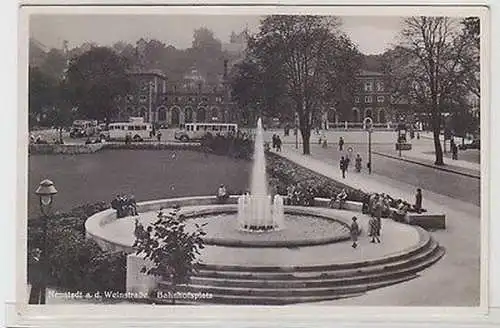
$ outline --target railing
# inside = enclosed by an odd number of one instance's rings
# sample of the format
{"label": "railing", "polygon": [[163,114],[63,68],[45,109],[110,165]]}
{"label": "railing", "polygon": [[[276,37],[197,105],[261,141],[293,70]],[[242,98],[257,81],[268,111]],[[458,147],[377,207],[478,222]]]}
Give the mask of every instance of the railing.
{"label": "railing", "polygon": [[[331,129],[337,129],[350,130],[348,129],[357,130],[364,130],[366,127],[363,122],[351,122],[345,121],[343,122],[336,122],[338,123],[330,122],[328,124],[328,128]],[[395,130],[397,126],[397,124],[390,122],[386,122],[388,123],[375,123],[372,125],[373,129],[378,130]]]}

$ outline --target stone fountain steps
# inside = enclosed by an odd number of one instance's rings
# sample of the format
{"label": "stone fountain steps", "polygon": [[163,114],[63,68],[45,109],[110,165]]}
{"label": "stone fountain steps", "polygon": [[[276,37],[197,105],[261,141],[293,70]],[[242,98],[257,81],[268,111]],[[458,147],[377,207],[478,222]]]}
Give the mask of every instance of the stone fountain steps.
{"label": "stone fountain steps", "polygon": [[[337,265],[317,267],[286,268],[278,267],[273,268],[267,267],[264,272],[261,268],[240,267],[240,272],[233,265],[227,269],[223,266],[217,266],[218,270],[214,270],[216,266],[205,266],[197,275],[193,276],[189,285],[180,287],[185,291],[207,293],[214,295],[206,302],[230,304],[265,304],[272,305],[322,301],[357,296],[370,290],[404,282],[416,278],[419,272],[435,263],[444,255],[444,251],[435,240],[430,237],[421,240],[420,247],[411,250],[404,255],[389,257],[390,260],[367,261],[356,265]],[[168,283],[162,282],[158,288],[168,290]]]}
{"label": "stone fountain steps", "polygon": [[429,234],[425,234],[418,244],[414,247],[405,251],[377,259],[347,263],[339,263],[327,265],[301,266],[234,266],[222,265],[200,264],[198,276],[217,277],[221,274],[229,276],[240,277],[246,276],[250,277],[256,274],[272,279],[281,276],[287,279],[294,278],[294,276],[307,277],[308,273],[313,276],[318,272],[327,273],[331,272],[341,276],[350,275],[356,272],[361,272],[370,268],[380,268],[384,269],[384,265],[401,263],[406,263],[405,261],[425,252],[425,251],[434,249],[438,246],[437,242],[431,238]]}
{"label": "stone fountain steps", "polygon": [[402,278],[394,279],[368,284],[359,284],[345,287],[327,288],[280,289],[268,289],[264,290],[260,289],[238,288],[220,288],[204,286],[193,286],[185,287],[180,291],[189,291],[195,293],[210,293],[212,297],[205,300],[211,303],[232,304],[260,304],[264,305],[291,304],[301,302],[316,302],[330,300],[340,299],[349,297],[360,296],[370,290],[384,287],[408,281],[417,277],[417,275],[411,275]]}
{"label": "stone fountain steps", "polygon": [[208,270],[202,269],[191,279],[217,279],[240,280],[257,279],[262,280],[279,281],[280,279],[288,281],[293,280],[310,280],[319,279],[323,281],[326,279],[344,279],[347,277],[356,277],[361,278],[408,268],[424,261],[439,251],[439,246],[436,241],[432,241],[417,254],[400,260],[396,260],[392,262],[376,265],[365,264],[364,266],[357,267],[350,269],[342,269],[326,268],[328,269],[319,268],[315,271],[311,271],[289,270],[289,268],[281,268],[275,271],[252,271],[250,267],[241,267],[241,271],[225,271],[221,268],[220,270]]}
{"label": "stone fountain steps", "polygon": [[[424,261],[407,269],[394,272],[389,272],[382,274],[369,276],[362,279],[339,279],[334,282],[326,280],[324,284],[316,283],[316,286],[308,286],[309,281],[305,280],[299,281],[294,281],[290,284],[274,284],[274,281],[261,281],[262,283],[256,287],[255,282],[247,284],[242,280],[238,286],[224,285],[223,283],[218,285],[215,281],[207,281],[202,284],[192,283],[186,288],[193,292],[200,292],[211,293],[215,295],[242,295],[265,296],[280,296],[284,297],[293,296],[317,296],[334,294],[339,295],[361,292],[390,285],[416,277],[416,273],[428,267],[437,261],[442,255],[438,248],[438,252]],[[297,285],[297,283],[306,285],[303,287]]]}
{"label": "stone fountain steps", "polygon": [[242,287],[257,288],[307,288],[328,287],[343,286],[361,283],[368,283],[402,277],[416,273],[435,263],[443,254],[443,250],[437,247],[418,260],[405,264],[408,266],[397,269],[393,268],[388,268],[381,270],[360,273],[354,271],[352,275],[345,274],[339,275],[317,272],[314,276],[302,277],[294,276],[288,279],[282,276],[269,278],[258,275],[242,278],[232,278],[225,276],[212,277],[196,276],[191,278],[191,285],[198,285],[222,287],[233,287],[238,288]]}

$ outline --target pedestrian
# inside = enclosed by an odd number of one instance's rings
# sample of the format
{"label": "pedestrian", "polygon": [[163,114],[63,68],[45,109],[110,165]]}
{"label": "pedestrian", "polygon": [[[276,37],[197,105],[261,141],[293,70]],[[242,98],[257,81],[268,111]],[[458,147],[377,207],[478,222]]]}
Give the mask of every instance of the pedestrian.
{"label": "pedestrian", "polygon": [[355,160],[355,164],[356,172],[361,172],[362,164],[362,159],[359,154],[357,154]]}
{"label": "pedestrian", "polygon": [[157,134],[157,141],[160,142],[161,141],[161,137],[162,135],[160,131],[158,129]]}
{"label": "pedestrian", "polygon": [[379,228],[379,226],[375,217],[371,217],[369,220],[369,237],[371,237],[371,239],[370,243],[376,243],[376,242],[380,243],[379,233],[380,233],[378,226]]}
{"label": "pedestrian", "polygon": [[[375,240],[379,243],[380,243],[381,227],[381,217],[383,208],[381,203],[380,201],[376,204],[375,209],[375,216],[374,218],[376,226],[375,227]],[[378,198],[381,199],[381,197]]]}
{"label": "pedestrian", "polygon": [[422,190],[419,188],[418,187],[415,198],[415,203],[414,207],[417,212],[417,213],[421,213],[422,209],[422,200],[423,202],[422,195]]}
{"label": "pedestrian", "polygon": [[340,162],[340,167],[342,174],[342,178],[345,178],[345,174],[347,169],[346,165],[346,161],[344,157],[345,156],[342,156]]}
{"label": "pedestrian", "polygon": [[277,135],[275,134],[273,134],[272,139],[272,146],[273,150],[276,150],[277,146]]}
{"label": "pedestrian", "polygon": [[352,247],[355,248],[357,247],[357,242],[360,231],[359,226],[357,222],[357,218],[355,216],[353,217],[352,218],[352,222],[350,228],[350,232],[352,243],[353,241]]}
{"label": "pedestrian", "polygon": [[350,163],[350,159],[348,155],[346,155],[345,160],[345,167],[347,173],[348,169]]}
{"label": "pedestrian", "polygon": [[343,149],[344,144],[344,140],[342,136],[339,138],[339,151],[342,151]]}
{"label": "pedestrian", "polygon": [[276,151],[281,152],[281,148],[282,142],[279,136],[277,134],[276,139]]}
{"label": "pedestrian", "polygon": [[457,160],[458,158],[458,148],[456,144],[452,138],[451,143],[452,159],[453,160]]}

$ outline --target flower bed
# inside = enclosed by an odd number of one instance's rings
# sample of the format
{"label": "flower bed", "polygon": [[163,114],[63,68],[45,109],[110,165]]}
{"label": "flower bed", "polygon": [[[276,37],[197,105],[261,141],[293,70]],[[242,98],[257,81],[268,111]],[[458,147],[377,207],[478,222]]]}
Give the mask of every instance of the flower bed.
{"label": "flower bed", "polygon": [[294,188],[295,199],[293,205],[314,205],[314,197],[326,198],[330,199],[345,189],[348,195],[347,200],[352,201],[363,202],[366,198],[368,194],[361,190],[352,188],[344,184],[321,175],[313,171],[298,165],[290,161],[271,152],[266,152],[266,160],[267,170],[270,189],[281,195],[286,195],[290,192],[289,187]]}
{"label": "flower bed", "polygon": [[[91,292],[111,290],[125,292],[126,266],[126,256],[122,253],[113,253],[103,252],[95,242],[86,238],[84,223],[88,217],[109,207],[106,203],[102,203],[88,204],[73,209],[66,213],[55,213],[48,222],[47,237],[48,271],[48,285],[57,289],[62,289],[72,291]],[[33,284],[41,279],[41,269],[33,259],[32,252],[36,249],[43,249],[43,218],[36,218],[28,221],[28,251],[28,281]]]}

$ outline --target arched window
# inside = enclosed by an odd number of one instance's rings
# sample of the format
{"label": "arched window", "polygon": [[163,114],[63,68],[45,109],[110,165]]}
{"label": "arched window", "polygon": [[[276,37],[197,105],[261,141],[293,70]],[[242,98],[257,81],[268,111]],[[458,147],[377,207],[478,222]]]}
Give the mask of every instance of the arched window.
{"label": "arched window", "polygon": [[161,106],[162,107],[159,107],[157,111],[158,111],[158,120],[163,122],[167,121],[167,109],[165,107]]}
{"label": "arched window", "polygon": [[199,107],[197,111],[197,122],[205,122],[206,120],[206,111],[205,107]]}
{"label": "arched window", "polygon": [[352,120],[355,122],[360,122],[361,120],[360,116],[360,112],[358,108],[353,108],[352,111]]}

